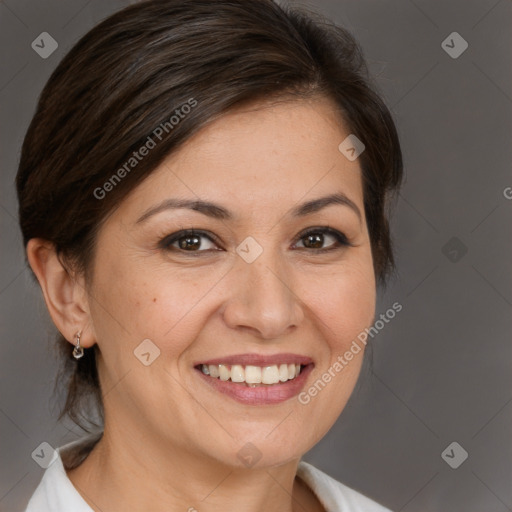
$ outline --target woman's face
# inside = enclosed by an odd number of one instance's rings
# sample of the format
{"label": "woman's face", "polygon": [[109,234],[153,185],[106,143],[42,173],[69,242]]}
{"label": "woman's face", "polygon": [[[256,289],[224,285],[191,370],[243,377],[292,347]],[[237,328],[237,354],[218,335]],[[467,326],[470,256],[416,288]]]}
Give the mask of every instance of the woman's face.
{"label": "woman's face", "polygon": [[[370,243],[364,212],[361,171],[358,160],[349,161],[337,148],[350,133],[334,114],[333,104],[324,99],[307,102],[296,101],[233,112],[208,125],[154,171],[120,205],[99,231],[89,298],[91,328],[101,352],[99,367],[104,396],[107,426],[131,438],[158,444],[161,450],[178,451],[234,466],[249,465],[261,456],[258,465],[276,465],[298,458],[318,442],[339,416],[355,385],[363,358],[362,349],[339,370],[339,362],[359,334],[374,321],[376,292]],[[195,208],[162,206],[168,201],[203,201],[216,206]],[[337,194],[350,200],[352,207],[341,201],[304,207],[306,203]],[[279,383],[253,386],[230,380],[257,380],[260,372],[270,382],[280,377]],[[298,377],[286,381],[286,372],[297,364],[305,365]],[[307,392],[320,379],[316,394]],[[196,234],[173,235],[192,228]]]}

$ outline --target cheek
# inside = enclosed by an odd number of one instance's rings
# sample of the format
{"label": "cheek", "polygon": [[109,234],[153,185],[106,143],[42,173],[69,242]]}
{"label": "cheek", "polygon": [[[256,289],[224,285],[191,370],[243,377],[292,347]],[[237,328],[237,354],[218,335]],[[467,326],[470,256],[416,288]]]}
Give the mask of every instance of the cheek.
{"label": "cheek", "polygon": [[320,324],[325,326],[324,334],[329,343],[331,350],[340,353],[367,327],[372,324],[375,315],[376,295],[376,286],[371,259],[364,252],[355,264],[347,265],[337,271],[330,273],[329,278],[323,280],[320,287],[314,292],[310,292],[311,303],[315,304],[315,313],[321,320]]}
{"label": "cheek", "polygon": [[162,352],[174,358],[180,354],[200,330],[201,324],[196,320],[191,322],[200,310],[206,294],[219,280],[210,272],[197,273],[192,269],[173,270],[170,266],[163,268],[133,262],[127,259],[114,261],[104,257],[97,265],[95,296],[93,303],[93,315],[98,343],[105,345],[102,349],[110,351],[112,346],[129,345],[133,351],[144,339],[151,339]]}
{"label": "cheek", "polygon": [[315,292],[310,292],[310,303],[314,304],[314,315],[318,317],[317,325],[324,343],[319,345],[317,353],[319,364],[313,373],[309,384],[299,396],[299,409],[305,421],[311,417],[317,418],[315,434],[311,439],[316,442],[330,429],[346,405],[352,393],[360,373],[365,347],[357,338],[364,329],[372,324],[375,313],[376,289],[371,260],[366,253],[360,253],[359,257],[331,272],[328,279],[322,281],[322,287],[318,287]]}

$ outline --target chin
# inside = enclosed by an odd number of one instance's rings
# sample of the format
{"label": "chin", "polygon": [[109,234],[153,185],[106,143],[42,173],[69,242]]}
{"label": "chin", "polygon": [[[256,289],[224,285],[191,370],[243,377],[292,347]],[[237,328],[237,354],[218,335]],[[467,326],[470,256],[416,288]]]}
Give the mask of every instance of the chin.
{"label": "chin", "polygon": [[298,459],[314,445],[313,440],[308,444],[303,432],[294,432],[286,431],[277,433],[279,423],[283,421],[283,417],[262,428],[255,429],[254,425],[248,426],[247,430],[244,435],[239,435],[227,442],[222,453],[211,454],[227,465],[239,468],[252,468],[277,467]]}

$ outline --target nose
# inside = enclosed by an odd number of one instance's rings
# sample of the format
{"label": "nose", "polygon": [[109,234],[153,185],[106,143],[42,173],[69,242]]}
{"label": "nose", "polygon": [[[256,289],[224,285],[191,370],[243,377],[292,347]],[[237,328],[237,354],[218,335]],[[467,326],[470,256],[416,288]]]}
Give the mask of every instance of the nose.
{"label": "nose", "polygon": [[231,290],[230,298],[224,308],[224,320],[229,327],[236,330],[245,330],[250,331],[256,336],[265,340],[276,339],[285,335],[297,328],[301,323],[304,317],[303,306],[296,293],[296,288],[292,272],[285,270],[283,262],[269,251],[264,251],[253,263],[248,263],[240,258],[230,273],[230,282]]}

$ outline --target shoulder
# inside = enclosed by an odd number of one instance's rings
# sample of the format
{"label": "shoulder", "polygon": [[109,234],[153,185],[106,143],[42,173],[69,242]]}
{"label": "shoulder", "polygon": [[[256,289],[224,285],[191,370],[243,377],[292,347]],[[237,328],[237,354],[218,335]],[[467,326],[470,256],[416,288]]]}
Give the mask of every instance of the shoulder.
{"label": "shoulder", "polygon": [[325,508],[330,512],[391,512],[391,510],[383,506],[357,491],[334,479],[328,475],[305,461],[301,461],[298,467],[297,474],[310,488],[315,494]]}
{"label": "shoulder", "polygon": [[70,469],[79,463],[98,437],[92,437],[85,440],[81,439],[58,448],[48,457],[51,461],[46,469],[40,482],[31,497],[24,512],[68,512],[72,510],[76,512],[94,512],[78,492],[67,476],[66,469]]}

